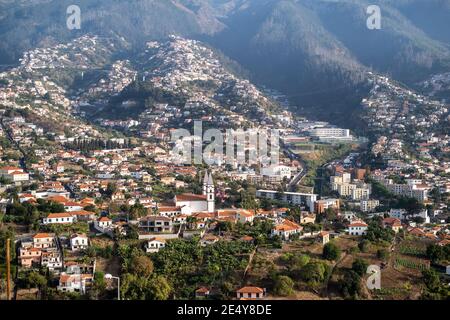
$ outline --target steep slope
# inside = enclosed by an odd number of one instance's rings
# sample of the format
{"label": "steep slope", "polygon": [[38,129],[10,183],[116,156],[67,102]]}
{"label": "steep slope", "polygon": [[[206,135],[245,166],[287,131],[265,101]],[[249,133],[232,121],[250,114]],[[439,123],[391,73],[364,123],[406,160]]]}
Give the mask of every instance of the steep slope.
{"label": "steep slope", "polygon": [[37,48],[24,53],[19,66],[4,72],[0,73],[0,105],[3,109],[19,112],[27,119],[37,124],[47,132],[58,134],[64,133],[82,136],[87,134],[93,136],[99,135],[98,131],[85,123],[80,119],[73,116],[72,112],[74,104],[73,97],[70,93],[80,78],[82,74],[90,72],[95,73],[96,70],[106,68],[113,56],[115,49],[121,47],[118,43],[92,36],[87,35],[64,44],[59,44],[53,47]]}
{"label": "steep slope", "polygon": [[128,41],[140,44],[149,39],[158,39],[166,37],[171,34],[187,35],[202,34],[210,34],[222,28],[220,22],[216,20],[206,8],[196,12],[184,6],[182,1],[176,0],[144,0],[126,1],[104,0],[93,1],[87,0],[81,0],[76,3],[81,8],[81,30],[68,30],[66,26],[66,10],[68,6],[74,4],[71,0],[49,0],[47,1],[30,1],[13,5],[5,3],[2,11],[6,13],[1,21],[0,30],[0,63],[12,63],[18,59],[23,51],[39,46],[55,44],[90,32],[103,36],[125,36]]}
{"label": "steep slope", "polygon": [[[319,109],[313,108],[310,117],[327,107],[326,116],[336,119],[335,111],[344,109],[353,103],[345,101],[363,81],[365,69],[353,56],[350,51],[327,30],[323,27],[321,21],[313,11],[299,3],[292,1],[267,1],[252,2],[252,6],[238,10],[232,19],[227,21],[228,29],[217,36],[211,41],[227,54],[249,69],[253,74],[256,81],[264,83],[283,91],[298,105],[308,107],[323,107]],[[354,104],[360,99],[359,94]]]}
{"label": "steep slope", "polygon": [[[338,2],[326,1],[305,1],[318,15],[327,30],[332,30],[334,36],[346,46],[364,65],[369,66],[380,72],[392,74],[396,78],[411,84],[425,77],[426,75],[450,68],[450,52],[448,43],[439,42],[431,37],[405,16],[402,12],[408,9],[393,1],[342,0]],[[379,4],[381,11],[381,30],[369,30],[366,26],[366,8],[373,4]],[[436,34],[440,32],[439,28],[433,28],[430,33]],[[409,1],[410,5],[415,4],[421,1]],[[419,12],[419,7],[415,7],[414,12]],[[445,6],[438,11],[445,12]]]}
{"label": "steep slope", "polygon": [[[47,47],[90,33],[109,38],[124,38],[133,45],[134,52],[140,52],[146,41],[152,40],[165,41],[170,34],[204,41],[219,49],[250,71],[254,81],[281,90],[298,106],[296,110],[340,123],[345,123],[369,88],[365,86],[364,75],[367,70],[388,74],[394,78],[410,85],[423,81],[433,75],[450,71],[450,40],[448,30],[450,26],[450,0],[206,0],[139,0],[131,1],[101,0],[97,1],[83,0],[78,1],[82,14],[82,29],[70,31],[66,28],[66,8],[73,2],[68,0],[27,0],[17,1],[1,0],[0,5],[0,64],[16,63],[24,51],[37,47]],[[382,9],[382,30],[368,30],[366,26],[366,7],[377,3]],[[129,51],[119,59],[133,59]]]}
{"label": "steep slope", "polygon": [[394,6],[416,26],[426,33],[431,38],[440,41],[449,45],[450,43],[450,34],[448,31],[450,28],[450,21],[449,17],[450,13],[450,0],[386,0],[390,5]]}
{"label": "steep slope", "polygon": [[[130,116],[143,111],[156,103],[167,103],[179,107],[187,113],[188,117],[196,119],[195,112],[188,109],[206,109],[199,113],[198,119],[203,116],[219,115],[246,118],[253,121],[260,121],[268,117],[271,113],[280,109],[277,103],[268,98],[249,81],[238,76],[232,72],[219,54],[201,42],[173,36],[167,42],[149,42],[144,53],[139,55],[135,63],[136,67],[139,72],[139,77],[117,97],[111,100],[111,104],[106,106],[98,116],[105,117]],[[133,101],[134,108],[129,108],[130,101]],[[209,112],[204,112],[207,108]]]}

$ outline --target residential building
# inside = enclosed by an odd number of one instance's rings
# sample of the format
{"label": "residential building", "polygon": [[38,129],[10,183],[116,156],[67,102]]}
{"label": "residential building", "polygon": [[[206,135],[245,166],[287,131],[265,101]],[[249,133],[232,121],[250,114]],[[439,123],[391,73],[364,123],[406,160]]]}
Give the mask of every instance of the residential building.
{"label": "residential building", "polygon": [[360,210],[364,212],[372,212],[380,205],[380,201],[378,200],[361,200],[360,203]]}
{"label": "residential building", "polygon": [[87,289],[93,282],[93,276],[90,274],[73,274],[61,273],[59,280],[59,284],[57,287],[57,291],[68,292],[78,292],[84,295],[87,291]]}
{"label": "residential building", "polygon": [[333,199],[325,199],[317,200],[314,205],[315,205],[315,210],[314,210],[316,214],[323,214],[327,208],[328,210],[329,208],[338,210],[340,207],[340,200],[338,199]]}
{"label": "residential building", "polygon": [[309,212],[314,212],[314,204],[317,200],[317,195],[308,193],[286,192],[280,192],[272,190],[257,190],[256,195],[259,198],[264,198],[273,200],[277,200],[295,205],[303,205],[307,207],[311,211]]}
{"label": "residential building", "polygon": [[277,224],[272,230],[271,232],[272,236],[278,236],[283,239],[287,240],[294,235],[300,233],[303,229],[303,227],[297,224],[296,223],[286,219],[283,219],[281,223]]}
{"label": "residential building", "polygon": [[172,219],[168,218],[169,217],[151,215],[151,216],[144,217],[139,220],[139,229],[144,232],[149,233],[171,233],[173,232],[173,228]]}
{"label": "residential building", "polygon": [[43,219],[43,224],[70,224],[74,222],[74,217],[69,213],[52,213],[47,216],[47,217]]}
{"label": "residential building", "polygon": [[355,221],[351,223],[348,228],[348,231],[350,235],[361,236],[366,234],[367,233],[368,225],[365,223],[361,221]]}
{"label": "residential building", "polygon": [[239,299],[260,299],[264,298],[265,294],[265,290],[259,287],[247,286],[236,291],[238,300]]}
{"label": "residential building", "polygon": [[147,253],[151,253],[158,252],[158,251],[166,246],[166,241],[165,239],[154,237],[156,238],[149,239],[146,244],[145,247]]}
{"label": "residential building", "polygon": [[393,218],[389,217],[384,219],[383,218],[382,224],[383,228],[387,228],[391,229],[396,233],[397,233],[402,229],[402,225],[400,220],[396,218]]}
{"label": "residential building", "polygon": [[76,251],[85,249],[88,247],[89,243],[88,237],[84,234],[73,234],[70,238],[70,246],[72,251]]}

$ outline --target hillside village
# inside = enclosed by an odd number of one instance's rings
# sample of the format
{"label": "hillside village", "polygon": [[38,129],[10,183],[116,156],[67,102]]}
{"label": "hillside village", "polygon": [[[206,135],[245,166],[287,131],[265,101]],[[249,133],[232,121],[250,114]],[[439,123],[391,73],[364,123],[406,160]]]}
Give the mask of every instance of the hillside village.
{"label": "hillside village", "polygon": [[[400,299],[443,298],[448,294],[450,233],[449,196],[450,188],[448,151],[450,147],[448,106],[405,89],[385,77],[372,75],[373,91],[362,101],[363,119],[367,124],[367,138],[328,123],[298,117],[250,82],[232,74],[213,53],[199,42],[173,37],[166,43],[150,42],[138,63],[122,60],[112,62],[110,69],[98,57],[111,55],[111,44],[86,36],[64,45],[25,52],[20,66],[0,74],[0,206],[0,239],[13,238],[14,295],[16,299],[326,299]],[[179,164],[173,148],[179,141],[171,141],[171,132],[179,127],[191,129],[193,122],[201,120],[206,128],[243,128],[256,133],[269,129],[279,130],[281,139],[279,164],[264,166],[265,155],[258,153],[257,162],[246,165],[219,160],[210,165]],[[382,288],[371,292],[365,285],[368,265],[380,266]],[[55,77],[55,70],[72,69],[70,85]],[[100,69],[99,74],[86,85],[74,89],[74,83],[87,81],[90,72]],[[145,94],[162,90],[165,99],[154,100]],[[246,142],[243,147],[244,153],[253,152],[257,147]],[[133,110],[136,116],[115,117],[124,110]],[[431,288],[426,284],[437,278],[441,286]],[[6,294],[2,283],[0,294]]]}

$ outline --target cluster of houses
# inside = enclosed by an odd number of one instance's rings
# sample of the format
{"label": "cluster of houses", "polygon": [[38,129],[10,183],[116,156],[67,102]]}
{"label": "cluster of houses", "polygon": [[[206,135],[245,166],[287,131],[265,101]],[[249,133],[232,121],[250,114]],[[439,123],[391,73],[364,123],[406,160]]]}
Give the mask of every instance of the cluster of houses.
{"label": "cluster of houses", "polygon": [[59,277],[59,282],[57,289],[64,292],[76,292],[85,293],[93,281],[93,275],[95,271],[95,259],[92,264],[87,265],[76,261],[67,260],[68,257],[64,257],[64,249],[67,248],[73,252],[77,252],[86,249],[89,245],[89,239],[87,235],[83,234],[72,234],[69,238],[59,237],[52,233],[37,233],[30,237],[21,239],[18,251],[18,257],[19,263],[22,267],[27,269],[34,268],[46,268]]}

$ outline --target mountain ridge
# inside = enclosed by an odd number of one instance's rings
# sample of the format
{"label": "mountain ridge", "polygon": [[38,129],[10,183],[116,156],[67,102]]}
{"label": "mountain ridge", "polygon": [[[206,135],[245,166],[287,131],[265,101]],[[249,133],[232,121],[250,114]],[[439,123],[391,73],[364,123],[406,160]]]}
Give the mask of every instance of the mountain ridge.
{"label": "mountain ridge", "polygon": [[[368,1],[342,0],[337,1],[317,0],[138,0],[131,3],[109,0],[101,0],[94,3],[84,0],[79,2],[82,12],[82,30],[68,31],[65,26],[66,8],[71,3],[67,0],[57,1],[47,0],[43,1],[23,1],[15,5],[8,1],[0,2],[5,14],[0,17],[0,63],[14,63],[26,49],[60,43],[87,33],[116,38],[125,37],[138,52],[142,44],[152,40],[163,41],[171,34],[202,41],[221,51],[248,71],[253,82],[275,88],[285,93],[300,111],[320,112],[322,116],[334,118],[341,113],[352,112],[362,95],[366,93],[364,75],[367,70],[387,74],[411,86],[427,79],[433,75],[450,71],[450,40],[442,29],[450,28],[450,22],[445,20],[445,13],[450,13],[450,2],[441,0],[413,0],[403,1],[381,0]],[[364,9],[370,4],[378,4],[382,10],[382,30],[368,30],[365,24],[368,16]],[[433,27],[428,21],[435,17],[439,27]],[[424,14],[433,14],[427,20]]]}

